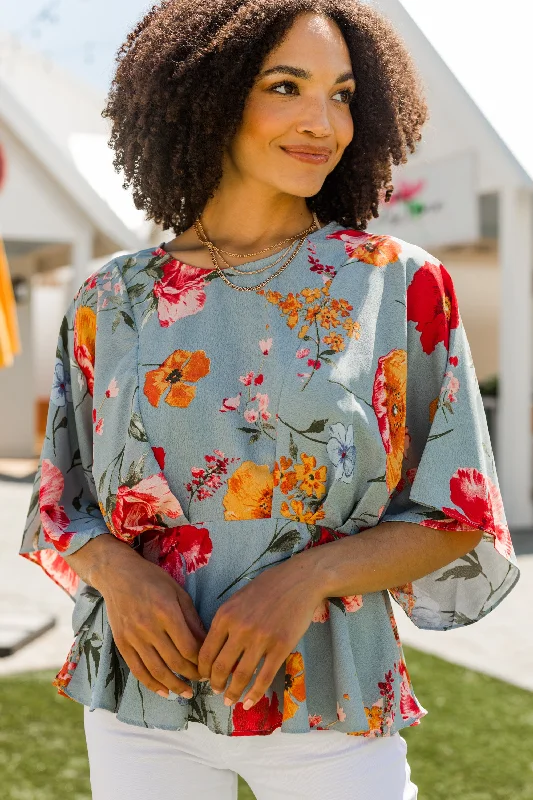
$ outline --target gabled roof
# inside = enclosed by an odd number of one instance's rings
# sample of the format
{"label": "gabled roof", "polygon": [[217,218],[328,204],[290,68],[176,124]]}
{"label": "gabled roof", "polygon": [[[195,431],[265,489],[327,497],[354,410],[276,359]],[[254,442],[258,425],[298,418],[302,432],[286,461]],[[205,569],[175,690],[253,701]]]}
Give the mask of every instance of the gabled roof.
{"label": "gabled roof", "polygon": [[[432,136],[432,131],[437,130],[446,135],[442,143],[452,151],[477,150],[480,155],[480,188],[484,191],[494,190],[503,181],[527,188],[533,189],[533,179],[497,132],[425,35],[420,29],[399,0],[370,0],[372,5],[390,19],[406,43],[421,73],[426,89],[431,116],[423,131],[422,144]],[[417,158],[416,154],[408,160],[413,163]],[[428,145],[428,158],[432,155]],[[441,155],[449,155],[449,150]]]}
{"label": "gabled roof", "polygon": [[99,94],[41,55],[21,46],[14,36],[1,32],[0,43],[2,54],[0,61],[0,117],[89,218],[94,226],[116,243],[119,249],[136,250],[143,246],[153,224],[145,221],[143,213],[135,208],[130,193],[121,188],[122,178],[114,170],[112,163],[112,152],[107,146],[107,124],[101,116],[104,100]]}

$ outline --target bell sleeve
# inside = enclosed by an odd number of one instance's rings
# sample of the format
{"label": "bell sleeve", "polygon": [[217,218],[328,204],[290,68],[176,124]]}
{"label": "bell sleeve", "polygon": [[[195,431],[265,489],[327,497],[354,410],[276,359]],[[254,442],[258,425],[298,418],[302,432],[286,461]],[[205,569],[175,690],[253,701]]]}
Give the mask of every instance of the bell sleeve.
{"label": "bell sleeve", "polygon": [[380,521],[410,522],[439,530],[478,530],[484,532],[481,541],[471,552],[421,579],[388,590],[418,628],[445,630],[474,623],[492,611],[513,588],[520,576],[504,511],[486,417],[472,357],[451,277],[443,265],[426,253],[427,259],[408,259],[406,273],[407,376],[404,456],[400,479]]}
{"label": "bell sleeve", "polygon": [[78,309],[81,289],[67,309],[59,331],[44,441],[39,460],[19,554],[39,565],[49,577],[75,600],[82,581],[62,556],[72,554],[94,537],[110,532],[99,506],[92,471],[93,449],[93,395],[95,360],[96,314],[94,305],[88,304]]}

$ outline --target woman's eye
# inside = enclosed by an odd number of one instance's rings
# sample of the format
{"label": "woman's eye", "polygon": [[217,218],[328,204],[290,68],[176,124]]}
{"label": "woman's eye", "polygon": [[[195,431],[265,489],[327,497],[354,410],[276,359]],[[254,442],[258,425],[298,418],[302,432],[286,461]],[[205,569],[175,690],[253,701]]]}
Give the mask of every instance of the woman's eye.
{"label": "woman's eye", "polygon": [[[298,88],[296,84],[290,81],[286,81],[272,86],[270,90],[282,94],[288,95],[288,92],[277,92],[277,90],[283,87],[291,87],[293,90]],[[340,94],[345,96],[345,98],[342,102],[346,104],[350,103],[354,95],[353,91],[349,89],[345,89],[335,93]]]}
{"label": "woman's eye", "polygon": [[271,87],[271,91],[275,91],[280,88],[283,87],[289,86],[293,88],[297,88],[295,84],[291,82],[284,82],[275,85]]}
{"label": "woman's eye", "polygon": [[347,89],[343,90],[342,90],[336,94],[341,94],[345,95],[345,100],[343,101],[347,104],[349,104],[354,96],[354,91]]}

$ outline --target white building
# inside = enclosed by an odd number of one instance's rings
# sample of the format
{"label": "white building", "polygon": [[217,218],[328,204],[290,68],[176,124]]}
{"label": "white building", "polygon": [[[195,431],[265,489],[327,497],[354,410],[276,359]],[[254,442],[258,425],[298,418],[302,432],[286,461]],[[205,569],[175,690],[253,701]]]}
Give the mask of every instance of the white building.
{"label": "white building", "polygon": [[[533,265],[533,182],[398,1],[381,0],[379,9],[388,14],[410,48],[426,84],[430,115],[420,148],[407,165],[394,171],[395,199],[369,227],[370,232],[386,232],[423,246],[440,259],[453,277],[480,384],[498,375],[499,393],[495,428],[491,431],[506,512],[511,528],[528,528],[533,525],[531,272]],[[58,292],[57,284],[67,285],[67,292],[118,251],[133,251],[168,238],[136,210],[112,167],[112,151],[106,146],[107,128],[100,115],[105,99],[55,67],[43,72],[43,57],[13,48],[0,38],[0,45],[7,54],[0,68],[0,143],[6,154],[8,176],[0,193],[0,225],[13,274],[32,279],[31,301],[18,305],[23,351],[11,369],[0,371],[0,456],[35,456],[38,443],[32,423],[39,398],[41,410],[47,405],[51,381],[55,339],[66,301],[65,290]]]}

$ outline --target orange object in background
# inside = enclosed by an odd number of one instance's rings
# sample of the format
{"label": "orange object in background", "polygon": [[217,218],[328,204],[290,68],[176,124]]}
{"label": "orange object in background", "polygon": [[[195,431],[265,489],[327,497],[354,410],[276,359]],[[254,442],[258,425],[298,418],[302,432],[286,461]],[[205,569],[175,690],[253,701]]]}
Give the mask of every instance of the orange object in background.
{"label": "orange object in background", "polygon": [[14,356],[19,353],[21,349],[14,291],[10,276],[6,253],[2,238],[0,236],[0,368],[11,366],[14,360]]}

